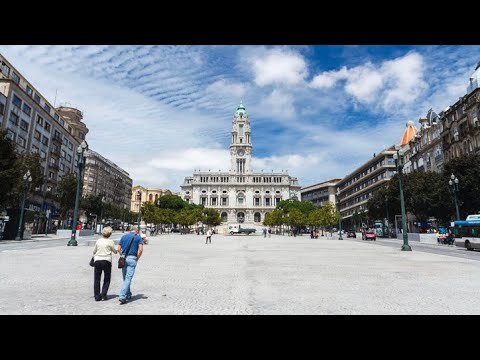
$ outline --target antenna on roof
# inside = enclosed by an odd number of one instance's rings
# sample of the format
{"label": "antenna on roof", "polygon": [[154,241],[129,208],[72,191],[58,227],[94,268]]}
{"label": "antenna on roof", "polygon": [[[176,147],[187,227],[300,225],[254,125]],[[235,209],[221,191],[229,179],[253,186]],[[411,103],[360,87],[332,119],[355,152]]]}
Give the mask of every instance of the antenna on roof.
{"label": "antenna on roof", "polygon": [[54,102],[54,109],[56,106],[56,101],[58,89],[57,87],[56,90]]}

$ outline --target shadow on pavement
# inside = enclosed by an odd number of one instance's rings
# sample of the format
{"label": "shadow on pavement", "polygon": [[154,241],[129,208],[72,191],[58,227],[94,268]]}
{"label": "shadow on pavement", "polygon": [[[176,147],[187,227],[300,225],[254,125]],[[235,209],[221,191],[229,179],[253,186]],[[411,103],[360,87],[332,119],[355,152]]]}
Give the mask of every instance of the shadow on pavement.
{"label": "shadow on pavement", "polygon": [[133,295],[129,300],[129,302],[133,302],[141,299],[148,299],[148,297],[143,294],[135,294],[137,295]]}

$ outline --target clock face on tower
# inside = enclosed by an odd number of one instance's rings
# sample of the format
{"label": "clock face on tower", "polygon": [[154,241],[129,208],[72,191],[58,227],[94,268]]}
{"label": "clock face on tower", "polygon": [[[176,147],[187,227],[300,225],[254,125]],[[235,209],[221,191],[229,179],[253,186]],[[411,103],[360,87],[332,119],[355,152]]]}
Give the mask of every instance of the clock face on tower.
{"label": "clock face on tower", "polygon": [[239,156],[243,156],[244,154],[244,150],[243,149],[239,149],[237,153]]}

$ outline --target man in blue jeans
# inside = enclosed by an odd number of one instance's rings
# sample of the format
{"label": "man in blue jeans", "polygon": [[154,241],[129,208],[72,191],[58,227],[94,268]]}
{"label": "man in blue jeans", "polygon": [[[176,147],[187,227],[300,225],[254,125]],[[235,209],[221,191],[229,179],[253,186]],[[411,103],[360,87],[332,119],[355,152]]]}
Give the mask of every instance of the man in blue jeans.
{"label": "man in blue jeans", "polygon": [[[135,272],[135,269],[138,261],[142,255],[143,251],[143,242],[141,237],[139,234],[139,230],[137,227],[134,231],[123,235],[119,242],[118,251],[120,254],[125,256],[125,265],[122,269],[123,283],[119,296],[119,300],[121,305],[125,304],[132,296],[130,288],[132,279]],[[124,253],[128,250],[128,254]]]}

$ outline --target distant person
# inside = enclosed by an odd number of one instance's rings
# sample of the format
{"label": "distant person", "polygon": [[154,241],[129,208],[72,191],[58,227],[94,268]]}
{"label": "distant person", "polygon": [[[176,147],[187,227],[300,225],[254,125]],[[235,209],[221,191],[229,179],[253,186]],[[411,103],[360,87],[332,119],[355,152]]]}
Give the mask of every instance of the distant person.
{"label": "distant person", "polygon": [[[117,253],[114,242],[110,238],[113,231],[111,227],[105,227],[102,231],[102,238],[97,240],[93,251],[94,261],[94,297],[96,301],[106,300],[111,278],[112,259],[112,255]],[[102,272],[104,273],[104,279],[101,294],[100,291],[100,284]]]}
{"label": "distant person", "polygon": [[263,228],[262,232],[263,230],[263,234],[264,238],[266,238],[267,230],[266,228]]}
{"label": "distant person", "polygon": [[206,245],[208,243],[211,243],[212,232],[209,228],[207,231],[206,241]]}
{"label": "distant person", "polygon": [[270,227],[268,230],[268,236],[270,239],[272,231]]}
{"label": "distant person", "polygon": [[139,260],[143,253],[143,243],[138,226],[135,230],[122,236],[118,246],[118,252],[125,256],[126,263],[122,270],[123,282],[119,297],[120,304],[122,305],[128,302],[132,298],[131,283],[134,275],[138,260]]}
{"label": "distant person", "polygon": [[143,244],[147,245],[149,241],[149,238],[145,235],[147,234],[142,233],[141,236],[141,238],[143,242]]}

